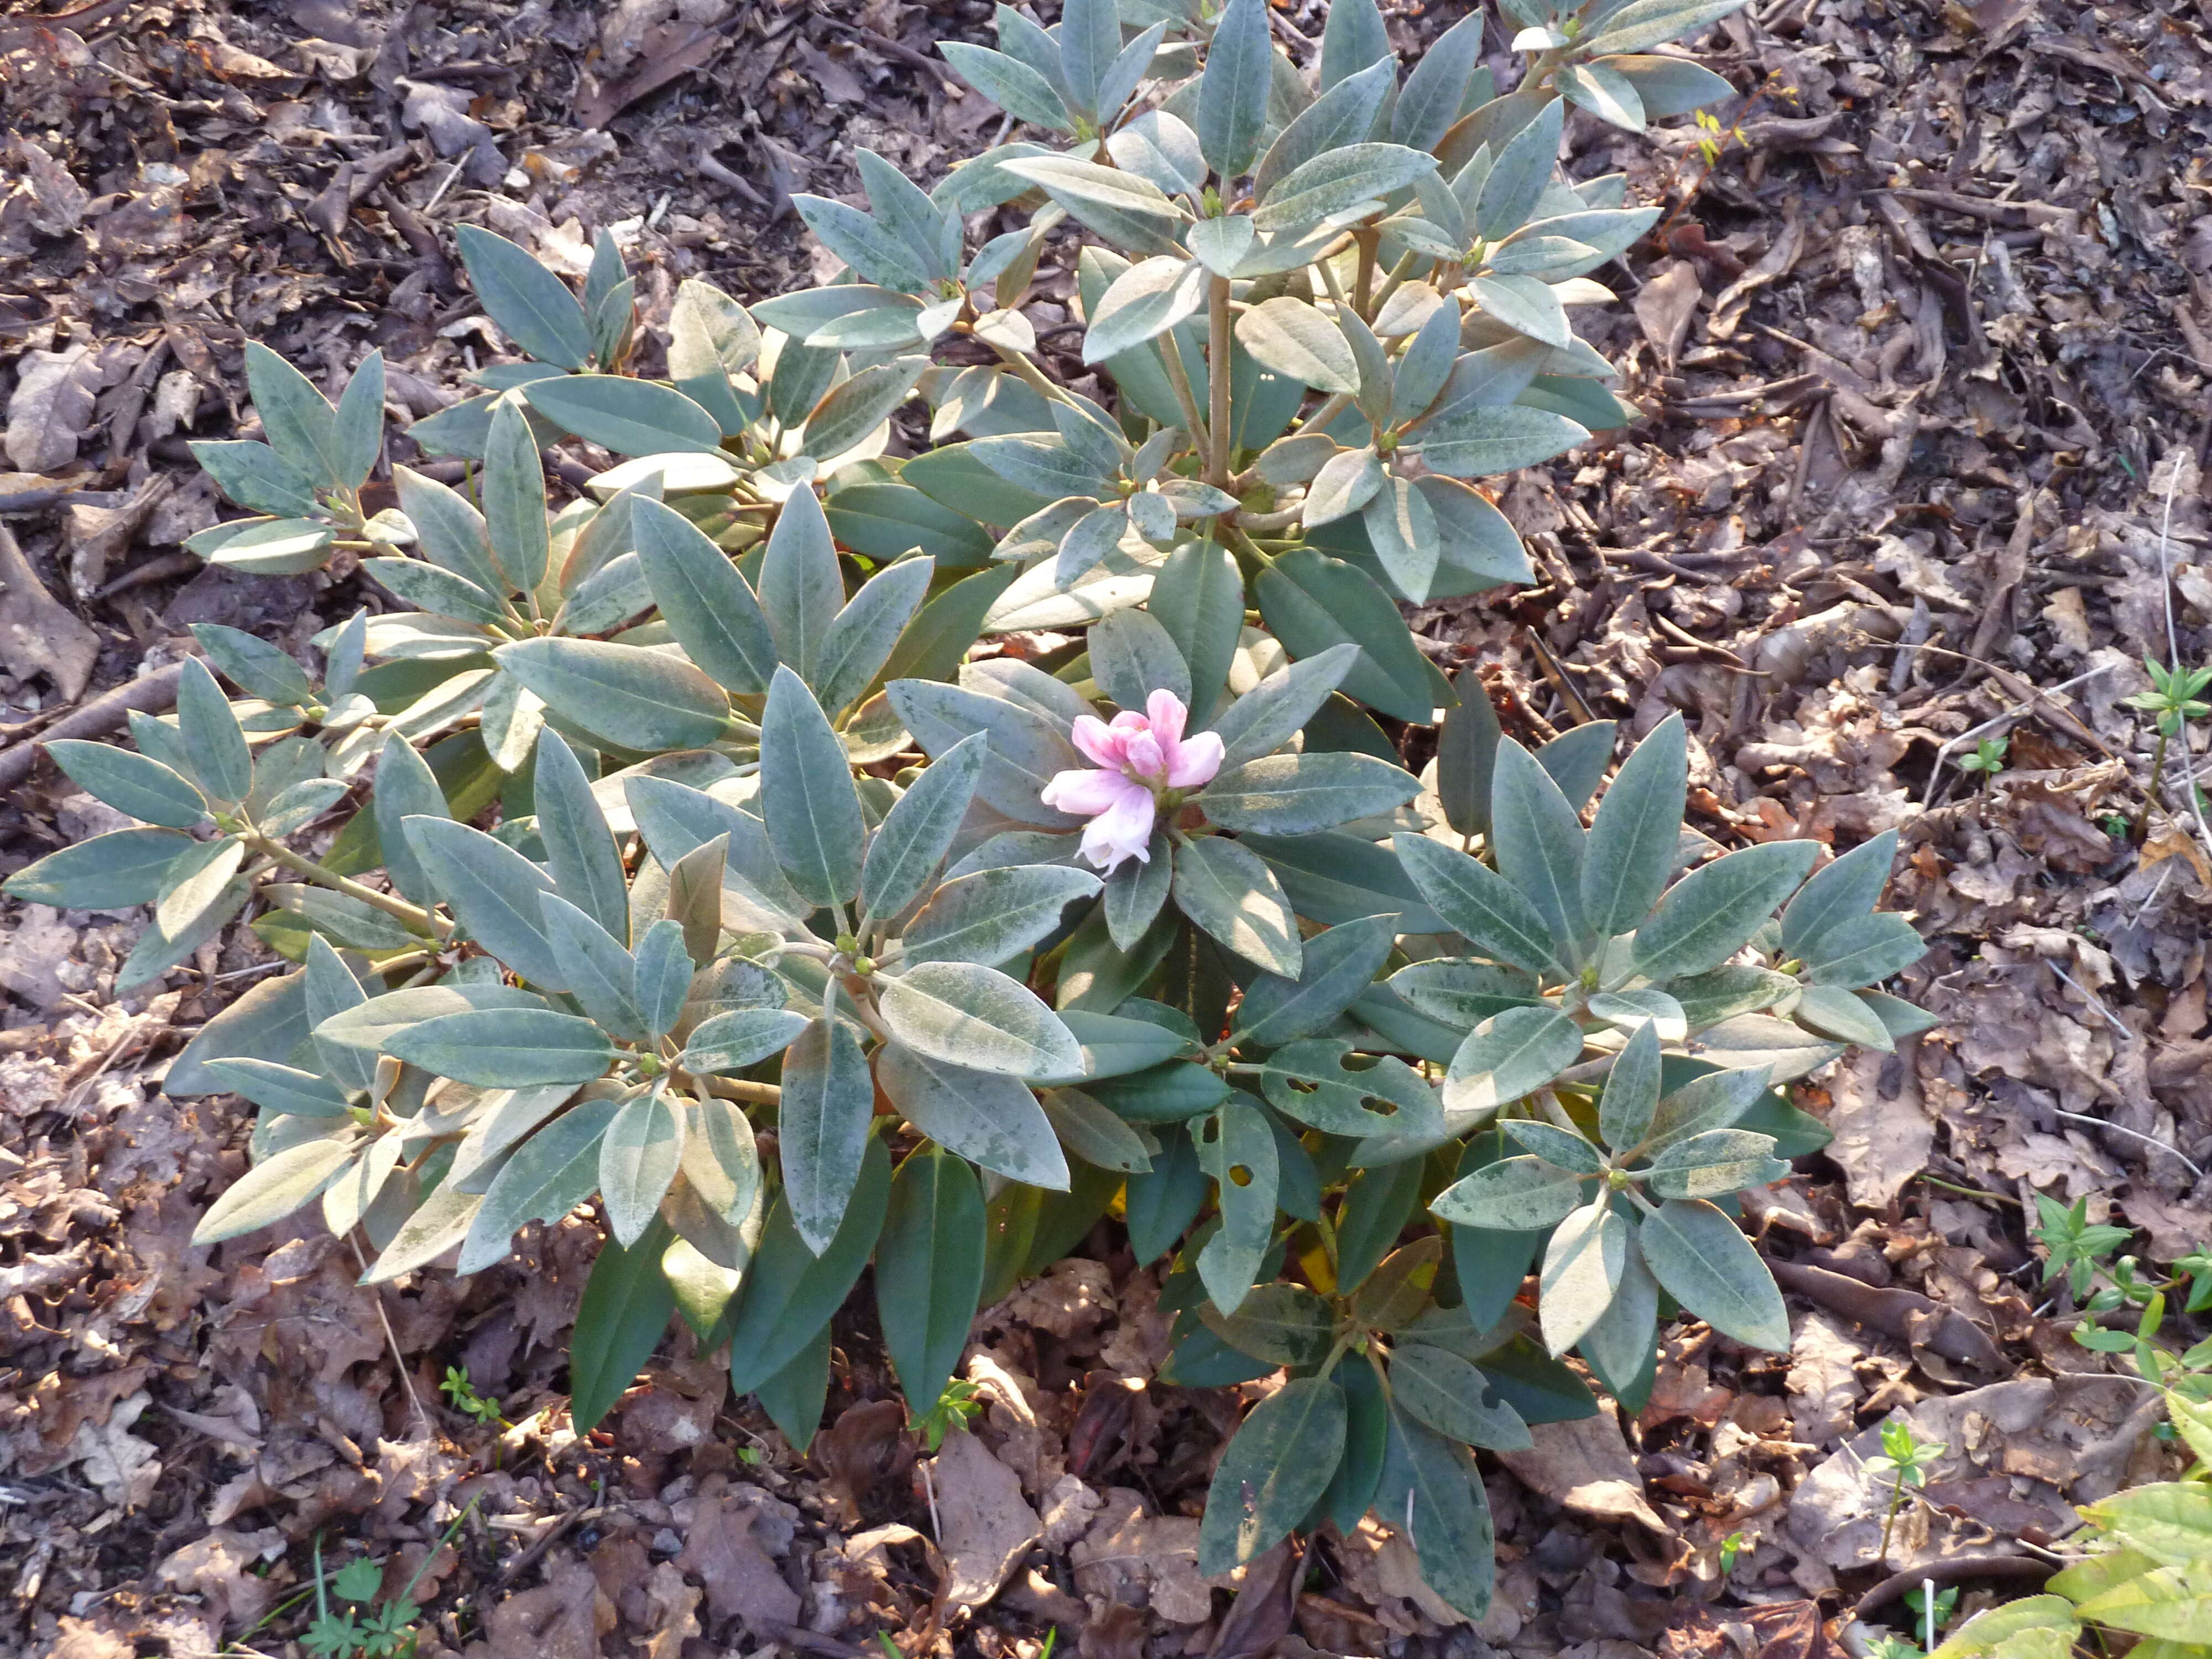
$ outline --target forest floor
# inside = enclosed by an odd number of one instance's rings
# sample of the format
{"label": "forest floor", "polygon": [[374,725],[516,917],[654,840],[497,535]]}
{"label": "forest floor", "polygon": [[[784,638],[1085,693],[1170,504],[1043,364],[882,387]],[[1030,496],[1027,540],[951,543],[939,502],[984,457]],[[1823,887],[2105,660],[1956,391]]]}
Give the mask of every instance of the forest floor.
{"label": "forest floor", "polygon": [[[2212,661],[2212,40],[2203,5],[2026,0],[1760,0],[1700,43],[1741,94],[1712,136],[1569,128],[1577,176],[1619,170],[1669,216],[1607,277],[1624,302],[1595,326],[1645,418],[1505,489],[1540,583],[1418,614],[1438,660],[1479,673],[1524,736],[1595,717],[1691,717],[1696,825],[1721,842],[1903,833],[1895,889],[1931,945],[1905,988],[1943,1021],[1899,1054],[1854,1057],[1802,1090],[1836,1138],[1754,1211],[1797,1326],[1788,1359],[1676,1326],[1646,1408],[1540,1430],[1535,1450],[1486,1461],[1502,1576],[1491,1616],[1469,1627],[1419,1585],[1406,1543],[1379,1528],[1265,1559],[1235,1584],[1198,1577],[1194,1516],[1237,1400],[1152,1383],[1166,1324],[1115,1228],[977,1322],[969,1366],[988,1409],[933,1460],[905,1435],[872,1333],[841,1322],[830,1431],[800,1460],[678,1336],[592,1437],[566,1427],[565,1339],[597,1232],[574,1218],[500,1270],[364,1291],[345,1246],[308,1226],[210,1255],[187,1236],[243,1155],[236,1103],[166,1098],[160,1080],[184,1037],[272,963],[242,927],[144,994],[109,994],[145,914],[0,913],[0,1652],[100,1659],[300,1650],[315,1572],[366,1555],[424,1607],[419,1651],[495,1659],[704,1659],[739,1650],[1036,1659],[1049,1631],[1089,1659],[1285,1653],[1832,1658],[1849,1618],[1905,1625],[1904,1562],[1981,1602],[2012,1590],[2081,1502],[2158,1466],[2150,1391],[2073,1342],[2027,1231],[2043,1192],[2134,1231],[2130,1249],[2160,1264],[2212,1242],[2212,1033],[2205,948],[2212,839],[2188,797],[2202,727],[2154,781],[2142,659]],[[787,193],[854,191],[856,144],[928,179],[993,138],[998,113],[947,83],[933,40],[988,37],[984,0],[96,0],[67,14],[0,15],[0,873],[112,823],[23,745],[61,717],[178,659],[193,621],[244,626],[292,646],[360,602],[356,576],[236,580],[179,547],[222,511],[184,445],[236,429],[243,342],[259,338],[328,384],[381,345],[396,416],[429,414],[498,343],[455,270],[449,228],[480,222],[578,275],[599,226],[624,242],[649,323],[692,275],[753,299],[821,276]],[[1947,1449],[1881,1564],[1873,1425],[1897,1410]],[[1462,9],[1447,0],[1393,16],[1408,54]],[[439,1389],[453,1367],[492,1405],[482,1422]],[[1993,778],[1957,767],[1984,737],[2008,741]],[[1281,10],[1286,39],[1319,33],[1318,0]]]}

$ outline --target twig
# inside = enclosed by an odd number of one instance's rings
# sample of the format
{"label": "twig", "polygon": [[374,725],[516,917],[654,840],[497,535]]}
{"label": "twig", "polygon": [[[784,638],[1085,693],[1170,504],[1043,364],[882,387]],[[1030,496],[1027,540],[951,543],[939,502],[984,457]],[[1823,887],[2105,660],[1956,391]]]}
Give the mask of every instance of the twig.
{"label": "twig", "polygon": [[1923,797],[1923,807],[1930,805],[1936,786],[1941,775],[1944,760],[1960,747],[1999,727],[2008,726],[2032,713],[2036,702],[2045,697],[2053,697],[2081,684],[2104,672],[2111,665],[2104,663],[2058,685],[2048,688],[2029,687],[2032,695],[2027,704],[2008,710],[1951,738],[1938,749]]}
{"label": "twig", "polygon": [[[393,1355],[399,1376],[410,1401],[415,1424],[426,1440],[434,1431],[434,1425],[415,1385],[383,1304],[381,1285],[370,1287],[380,1326]],[[357,1241],[349,1231],[348,1242],[364,1275],[368,1272],[368,1264]]]}
{"label": "twig", "polygon": [[0,751],[0,789],[12,788],[29,777],[36,763],[40,745],[45,742],[99,736],[123,724],[131,712],[155,714],[173,706],[182,669],[181,663],[169,665],[114,689],[42,729],[34,738],[28,737]]}
{"label": "twig", "polygon": [[2154,1137],[2115,1123],[2080,1114],[2053,1109],[2055,1116],[2123,1135],[2171,1156],[2190,1170],[2194,1177],[2202,1181],[2206,1171],[2175,1147]]}
{"label": "twig", "polygon": [[[2164,505],[2159,544],[2162,596],[2169,648],[2169,662],[2173,671],[2179,673],[2181,665],[2170,572],[2170,554],[2173,501],[2181,471],[2178,455],[2170,474]],[[2212,848],[2212,825],[2208,825],[2200,789],[2195,781],[2193,763],[2187,762],[2186,723],[2182,726],[2187,803],[2207,848]],[[2154,791],[2162,787],[2162,779],[2154,776]]]}

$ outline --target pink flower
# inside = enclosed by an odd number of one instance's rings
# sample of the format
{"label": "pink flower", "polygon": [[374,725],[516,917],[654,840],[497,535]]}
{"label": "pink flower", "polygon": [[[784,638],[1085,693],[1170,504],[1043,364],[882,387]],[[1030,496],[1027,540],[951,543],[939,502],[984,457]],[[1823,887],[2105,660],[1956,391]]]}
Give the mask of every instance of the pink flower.
{"label": "pink flower", "polygon": [[1206,732],[1184,740],[1188,709],[1172,692],[1158,689],[1147,699],[1146,712],[1123,711],[1107,722],[1088,714],[1076,720],[1072,735],[1076,746],[1097,769],[1060,771],[1041,793],[1045,805],[1091,819],[1082,836],[1081,852],[1097,868],[1110,872],[1129,856],[1148,863],[1149,845],[1163,793],[1199,787],[1213,779],[1223,762],[1224,745],[1218,733]]}

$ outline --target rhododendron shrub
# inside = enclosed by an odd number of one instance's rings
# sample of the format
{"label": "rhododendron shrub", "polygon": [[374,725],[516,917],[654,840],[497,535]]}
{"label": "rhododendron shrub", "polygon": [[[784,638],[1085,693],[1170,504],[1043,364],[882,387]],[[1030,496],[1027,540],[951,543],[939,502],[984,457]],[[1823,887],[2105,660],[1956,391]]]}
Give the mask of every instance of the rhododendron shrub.
{"label": "rhododendron shrub", "polygon": [[[1379,1519],[1407,1532],[1437,1593],[1477,1617],[1491,1593],[1490,1526],[1471,1449],[1526,1446],[1530,1425],[1592,1410],[1591,1379],[1634,1408],[1650,1388],[1660,1316],[1678,1309],[1747,1345],[1787,1346],[1783,1304],[1733,1207],[1822,1138],[1784,1090],[1854,1042],[1887,1049],[1923,1017],[1873,988],[1920,955],[1914,929],[1880,908],[1893,837],[1829,859],[1810,841],[1720,849],[1685,830],[1689,733],[1672,717],[1628,745],[1597,720],[1528,750],[1504,733],[1475,681],[1448,682],[1415,644],[1399,607],[1526,580],[1519,541],[1476,479],[1545,461],[1630,417],[1570,314],[1613,298],[1595,276],[1654,222],[1615,177],[1566,180],[1556,165],[1570,115],[1637,131],[1730,90],[1690,58],[1658,50],[1740,0],[1510,1],[1521,74],[1500,96],[1469,17],[1401,73],[1372,0],[1340,0],[1303,70],[1273,43],[1262,0],[1068,0],[1051,28],[1001,7],[996,49],[948,44],[948,64],[1019,125],[928,191],[862,152],[866,204],[795,198],[843,275],[749,305],[686,281],[668,319],[665,379],[640,379],[632,280],[605,234],[580,293],[501,238],[465,226],[458,251],[514,356],[478,370],[479,393],[410,429],[416,450],[469,461],[457,484],[393,465],[397,507],[368,510],[383,448],[381,360],[372,353],[336,401],[258,346],[246,364],[264,439],[197,446],[208,472],[246,510],[191,543],[234,571],[290,574],[348,556],[378,595],[295,656],[232,629],[201,624],[173,717],[132,716],[132,745],[51,744],[70,779],[136,821],[18,872],[7,890],[48,905],[150,907],[118,988],[149,984],[240,919],[295,969],[257,983],[192,1040],[166,1086],[252,1103],[251,1165],[200,1223],[201,1243],[242,1239],[306,1209],[369,1253],[368,1280],[486,1268],[585,1206],[606,1230],[572,1340],[575,1425],[599,1421],[678,1315],[798,1448],[821,1419],[836,1316],[871,1264],[884,1346],[917,1416],[958,1372],[971,1317],[1114,1218],[1174,1323],[1165,1380],[1198,1387],[1287,1372],[1225,1448],[1201,1528],[1200,1568],[1221,1572],[1297,1530]],[[1024,307],[1053,269],[1072,272],[1088,393],[1058,380]],[[548,493],[545,447],[601,467],[573,500]],[[1410,730],[1442,723],[1432,789],[1403,764]]]}

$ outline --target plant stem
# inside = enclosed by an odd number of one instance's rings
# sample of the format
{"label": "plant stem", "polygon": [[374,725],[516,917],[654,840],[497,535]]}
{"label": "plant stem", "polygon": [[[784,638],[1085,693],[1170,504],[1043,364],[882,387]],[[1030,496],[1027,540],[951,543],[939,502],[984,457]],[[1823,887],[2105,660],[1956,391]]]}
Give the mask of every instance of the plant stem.
{"label": "plant stem", "polygon": [[1371,304],[1376,266],[1378,237],[1373,230],[1364,228],[1354,233],[1358,254],[1353,295],[1353,307],[1364,319],[1372,316]]}
{"label": "plant stem", "polygon": [[1162,337],[1161,359],[1182,413],[1194,449],[1211,471],[1212,442],[1208,426],[1200,410],[1185,368],[1175,331],[1171,330]]}
{"label": "plant stem", "polygon": [[1409,276],[1416,259],[1414,252],[1408,249],[1392,267],[1374,298],[1374,308],[1376,314]]}
{"label": "plant stem", "polygon": [[1209,301],[1208,373],[1210,403],[1209,429],[1213,435],[1206,482],[1226,491],[1231,484],[1231,405],[1232,358],[1231,335],[1231,283],[1228,278],[1216,274],[1211,277]]}
{"label": "plant stem", "polygon": [[2169,737],[2162,722],[2160,726],[2151,769],[2150,795],[2153,804],[2162,809],[2166,808],[2163,781],[2165,763],[2169,742]]}
{"label": "plant stem", "polygon": [[692,1080],[702,1091],[714,1097],[744,1104],[773,1105],[781,1103],[780,1085],[720,1077],[699,1077],[695,1074]]}
{"label": "plant stem", "polygon": [[1878,1559],[1885,1563],[1887,1559],[1894,1520],[1903,1504],[1905,1492],[1901,1477],[1893,1483],[1892,1498],[1886,1513]]}
{"label": "plant stem", "polygon": [[257,830],[247,830],[239,836],[249,848],[319,884],[388,914],[416,933],[443,939],[452,933],[452,926],[431,912],[338,875]]}

